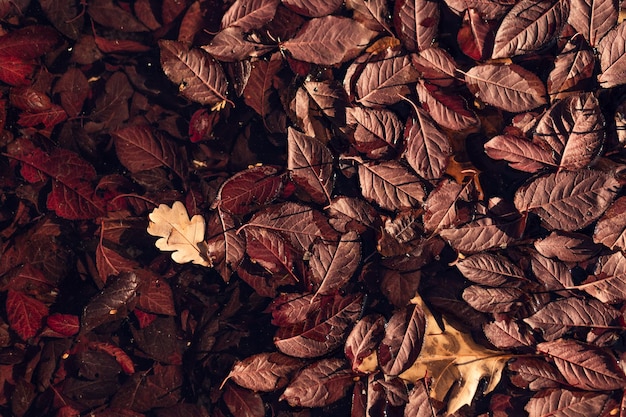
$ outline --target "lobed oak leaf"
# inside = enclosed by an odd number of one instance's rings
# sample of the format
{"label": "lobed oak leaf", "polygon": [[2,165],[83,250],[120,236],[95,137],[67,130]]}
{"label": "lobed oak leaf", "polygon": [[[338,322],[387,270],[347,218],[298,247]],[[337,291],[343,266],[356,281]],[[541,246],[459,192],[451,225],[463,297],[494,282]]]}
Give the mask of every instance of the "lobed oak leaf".
{"label": "lobed oak leaf", "polygon": [[205,232],[205,221],[203,217],[199,215],[195,215],[190,219],[186,209],[182,202],[177,201],[170,207],[164,204],[160,205],[149,214],[150,223],[147,230],[150,235],[160,237],[154,244],[162,251],[173,251],[172,258],[175,262],[180,263],[191,262],[198,265],[207,266],[212,266],[212,263],[208,256],[205,245],[200,243],[204,242]]}

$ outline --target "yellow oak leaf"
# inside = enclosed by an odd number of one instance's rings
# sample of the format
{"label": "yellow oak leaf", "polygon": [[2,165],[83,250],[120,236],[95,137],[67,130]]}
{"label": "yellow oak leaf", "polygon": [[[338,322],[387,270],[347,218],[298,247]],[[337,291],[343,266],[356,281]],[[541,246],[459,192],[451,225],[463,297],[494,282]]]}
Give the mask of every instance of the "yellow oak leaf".
{"label": "yellow oak leaf", "polygon": [[404,380],[415,382],[425,377],[430,381],[430,397],[443,403],[450,390],[447,413],[451,415],[465,405],[470,405],[474,398],[481,379],[487,378],[488,382],[483,394],[491,392],[499,383],[505,364],[513,355],[488,349],[474,342],[471,336],[456,327],[442,318],[444,331],[418,295],[411,302],[421,305],[426,316],[426,332],[420,354],[412,366],[399,376]]}
{"label": "yellow oak leaf", "polygon": [[195,215],[190,219],[186,209],[182,202],[176,201],[171,208],[165,204],[161,204],[149,214],[150,222],[147,231],[150,235],[160,237],[155,243],[156,247],[163,251],[173,251],[172,258],[177,263],[181,263],[193,262],[194,264],[211,267],[212,263],[208,254],[204,243],[205,227],[205,221],[203,217],[199,215]]}

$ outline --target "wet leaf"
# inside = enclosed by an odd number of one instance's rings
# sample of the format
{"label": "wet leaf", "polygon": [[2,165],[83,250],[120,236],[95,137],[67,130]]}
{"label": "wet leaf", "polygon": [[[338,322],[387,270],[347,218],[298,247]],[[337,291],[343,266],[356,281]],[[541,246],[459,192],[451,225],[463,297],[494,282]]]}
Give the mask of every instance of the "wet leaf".
{"label": "wet leaf", "polygon": [[83,309],[81,320],[81,328],[82,332],[87,332],[103,324],[118,320],[127,316],[129,311],[133,309],[139,283],[139,279],[135,273],[121,273],[117,278],[111,280],[100,293],[94,296]]}

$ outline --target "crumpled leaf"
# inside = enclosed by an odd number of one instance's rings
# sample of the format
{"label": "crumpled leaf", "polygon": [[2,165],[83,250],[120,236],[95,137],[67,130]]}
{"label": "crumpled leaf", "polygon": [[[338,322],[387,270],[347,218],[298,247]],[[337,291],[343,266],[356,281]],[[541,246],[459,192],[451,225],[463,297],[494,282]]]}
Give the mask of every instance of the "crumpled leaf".
{"label": "crumpled leaf", "polygon": [[488,378],[487,387],[483,390],[484,394],[493,391],[499,382],[505,365],[511,356],[497,351],[493,351],[477,344],[468,333],[463,332],[442,317],[443,329],[419,297],[415,297],[412,302],[422,306],[426,319],[426,331],[421,352],[414,364],[406,371],[400,375],[401,378],[415,383],[426,376],[430,377],[430,397],[443,402],[447,396],[448,414],[453,414],[463,406],[471,404],[479,386],[480,381],[484,378]]}
{"label": "crumpled leaf", "polygon": [[147,230],[150,235],[160,237],[154,244],[162,251],[173,251],[172,258],[176,263],[184,263],[191,262],[198,265],[207,266],[212,266],[204,245],[199,244],[204,241],[205,229],[205,221],[203,217],[199,215],[195,215],[190,219],[186,209],[182,202],[177,201],[170,207],[164,204],[153,210],[149,215],[150,223]]}

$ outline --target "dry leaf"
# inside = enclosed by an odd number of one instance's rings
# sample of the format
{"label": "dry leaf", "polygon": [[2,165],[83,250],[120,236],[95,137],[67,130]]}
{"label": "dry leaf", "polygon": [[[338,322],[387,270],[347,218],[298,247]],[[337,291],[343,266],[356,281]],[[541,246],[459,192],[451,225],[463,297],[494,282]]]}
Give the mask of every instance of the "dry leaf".
{"label": "dry leaf", "polygon": [[[489,382],[484,390],[484,395],[490,392],[498,385],[504,367],[511,355],[487,349],[474,342],[470,335],[459,330],[442,318],[445,330],[443,330],[419,296],[410,301],[422,306],[427,320],[424,342],[419,356],[410,369],[399,375],[403,379],[415,382],[427,376],[431,379],[430,397],[442,402],[448,397],[448,414],[453,414],[463,406],[471,404],[478,388],[479,382],[484,378],[488,378]],[[453,389],[452,393],[448,396],[449,389]]]}
{"label": "dry leaf", "polygon": [[173,251],[172,258],[177,263],[183,263],[192,262],[199,265],[212,267],[212,264],[203,243],[205,232],[205,221],[203,217],[199,215],[195,215],[190,219],[186,209],[182,202],[176,201],[171,208],[163,203],[149,214],[150,223],[147,230],[150,235],[162,237],[155,242],[156,247],[163,251]]}

